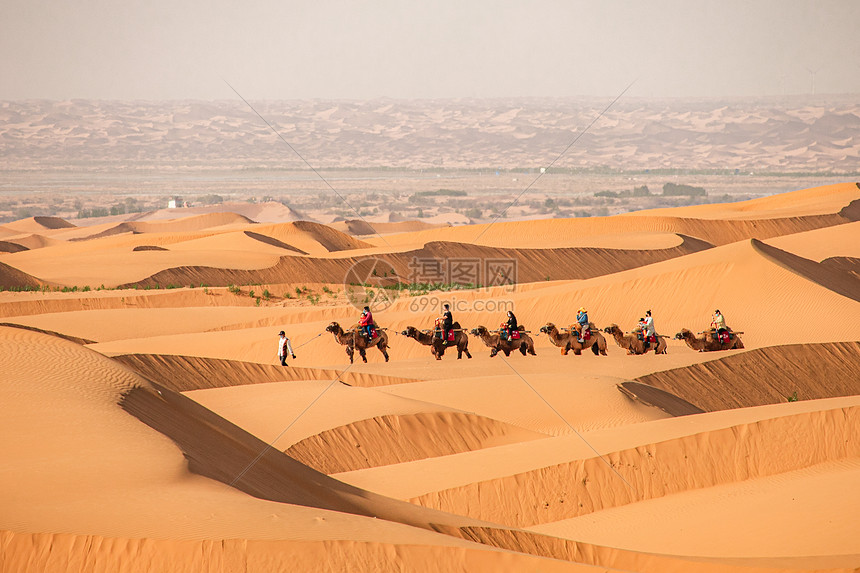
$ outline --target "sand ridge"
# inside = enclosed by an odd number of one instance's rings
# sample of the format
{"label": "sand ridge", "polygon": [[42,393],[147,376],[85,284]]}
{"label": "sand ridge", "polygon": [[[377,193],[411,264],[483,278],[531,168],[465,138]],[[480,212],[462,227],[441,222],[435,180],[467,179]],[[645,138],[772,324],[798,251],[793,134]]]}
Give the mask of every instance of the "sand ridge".
{"label": "sand ridge", "polygon": [[[26,238],[32,248],[2,255],[1,278],[113,286],[124,276],[178,282],[179,288],[0,293],[0,393],[5,471],[0,473],[0,540],[5,570],[313,570],[323,559],[330,570],[609,571],[849,571],[860,566],[857,538],[860,405],[860,281],[854,182],[746,202],[591,219],[503,222],[487,227],[432,227],[391,222],[383,238],[310,222],[256,222],[249,212],[209,214],[171,220],[169,211],[125,221],[97,221],[89,229],[34,218],[0,231],[7,243]],[[389,363],[375,349],[353,364],[325,328],[330,323],[354,324],[358,310],[337,294],[317,300],[276,296],[304,286],[342,288],[344,268],[369,255],[395,262],[404,273],[411,255],[440,259],[517,257],[521,284],[401,296],[374,314],[391,339]],[[682,328],[703,331],[716,307],[742,335],[746,349],[702,354],[673,339],[667,355],[628,356],[609,339],[608,356],[562,354],[538,329],[547,321],[567,327],[582,305],[600,328],[614,322],[628,330],[651,308],[658,332],[671,337]],[[470,336],[471,358],[434,360],[427,348],[398,334],[405,326],[430,327],[443,301],[450,302],[461,325],[496,327],[510,307],[534,337],[537,356],[496,356]],[[281,367],[276,355],[277,331],[287,330],[297,357]],[[242,288],[200,286],[214,277]],[[277,294],[257,302],[248,290]],[[168,251],[133,251],[148,244]]]}

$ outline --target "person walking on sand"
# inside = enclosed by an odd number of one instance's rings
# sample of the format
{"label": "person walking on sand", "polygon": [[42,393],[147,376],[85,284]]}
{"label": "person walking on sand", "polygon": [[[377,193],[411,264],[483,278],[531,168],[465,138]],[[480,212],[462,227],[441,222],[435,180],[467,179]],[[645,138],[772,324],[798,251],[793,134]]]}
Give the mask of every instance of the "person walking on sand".
{"label": "person walking on sand", "polygon": [[284,330],[279,332],[278,351],[278,356],[282,366],[288,366],[286,362],[286,358],[288,355],[292,357],[292,359],[296,359],[296,356],[292,350],[290,339],[286,337]]}

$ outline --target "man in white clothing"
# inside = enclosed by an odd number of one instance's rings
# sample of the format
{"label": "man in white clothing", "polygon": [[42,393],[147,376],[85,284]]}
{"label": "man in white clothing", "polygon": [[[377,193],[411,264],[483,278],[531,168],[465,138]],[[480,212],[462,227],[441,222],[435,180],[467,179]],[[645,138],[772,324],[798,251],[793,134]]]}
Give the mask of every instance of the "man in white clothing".
{"label": "man in white clothing", "polygon": [[278,352],[278,356],[282,366],[287,366],[286,359],[288,355],[292,357],[292,359],[296,359],[296,357],[291,346],[290,340],[286,336],[284,331],[279,331]]}

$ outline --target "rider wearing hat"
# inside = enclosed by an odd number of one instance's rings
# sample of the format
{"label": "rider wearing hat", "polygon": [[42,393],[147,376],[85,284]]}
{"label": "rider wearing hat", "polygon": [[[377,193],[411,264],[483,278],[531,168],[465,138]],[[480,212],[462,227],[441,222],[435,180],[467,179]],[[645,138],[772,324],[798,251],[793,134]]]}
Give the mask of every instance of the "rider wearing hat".
{"label": "rider wearing hat", "polygon": [[589,320],[585,306],[579,308],[576,317],[576,321],[575,328],[577,332],[578,340],[580,343],[584,342],[583,334],[589,327]]}
{"label": "rider wearing hat", "polygon": [[727,328],[725,318],[721,313],[719,309],[714,311],[711,323],[711,326],[715,331],[713,336],[715,340],[718,340],[723,333],[727,332]]}

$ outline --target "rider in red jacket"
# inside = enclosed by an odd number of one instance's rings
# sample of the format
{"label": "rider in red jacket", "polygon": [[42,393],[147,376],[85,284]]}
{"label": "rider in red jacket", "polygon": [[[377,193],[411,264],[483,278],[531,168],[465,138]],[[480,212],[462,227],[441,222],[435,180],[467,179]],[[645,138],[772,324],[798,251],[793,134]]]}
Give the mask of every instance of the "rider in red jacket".
{"label": "rider in red jacket", "polygon": [[359,320],[359,325],[363,327],[364,332],[364,336],[370,341],[372,333],[373,319],[372,314],[368,306],[365,306]]}

